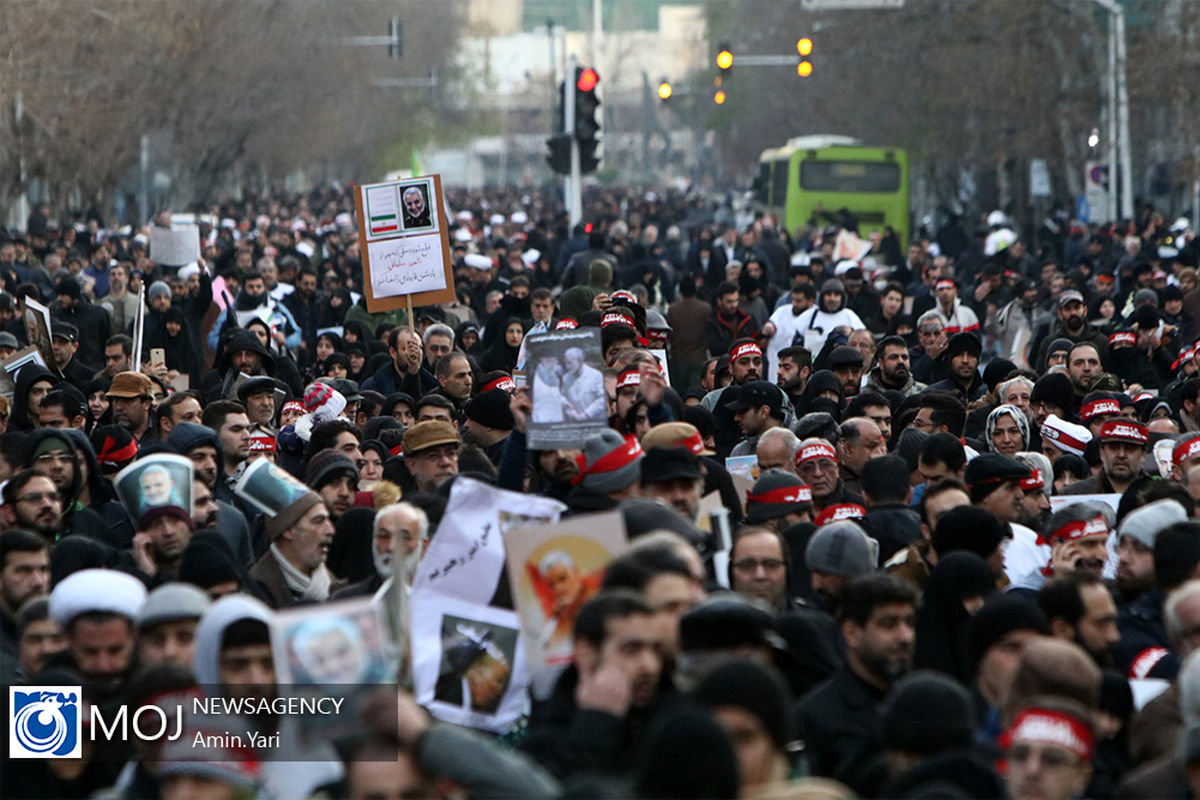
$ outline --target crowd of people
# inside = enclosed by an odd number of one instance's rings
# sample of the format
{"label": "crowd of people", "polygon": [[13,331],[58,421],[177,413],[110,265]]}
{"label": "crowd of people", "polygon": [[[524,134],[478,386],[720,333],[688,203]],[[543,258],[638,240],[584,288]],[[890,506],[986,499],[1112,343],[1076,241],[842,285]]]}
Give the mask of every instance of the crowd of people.
{"label": "crowd of people", "polygon": [[[421,654],[401,658],[398,698],[318,759],[273,763],[213,746],[201,755],[165,742],[111,742],[70,759],[2,757],[3,796],[118,798],[732,797],[1200,798],[1200,300],[1195,232],[1146,208],[1121,225],[1089,226],[1060,215],[1022,233],[1000,212],[921,230],[911,243],[865,231],[843,210],[836,225],[787,230],[767,213],[736,212],[688,191],[591,190],[576,228],[551,196],[530,190],[448,191],[445,203],[457,301],[402,311],[372,311],[366,303],[351,189],[339,187],[227,201],[197,215],[202,258],[180,267],[155,262],[145,229],[109,229],[100,213],[62,224],[40,206],[24,230],[0,235],[0,359],[19,355],[0,409],[0,672],[6,686],[81,686],[86,706],[139,705],[201,686],[229,689],[278,681],[270,624],[280,610],[409,590],[460,477],[561,502],[564,516],[618,511],[631,545],[598,573],[594,594],[565,592],[552,634],[571,662],[526,698],[518,723],[498,737],[435,720],[413,700],[406,670]],[[136,460],[165,453],[187,458],[195,469],[189,509],[166,490],[137,517],[120,500],[112,479]],[[437,690],[493,709],[512,668],[493,645],[461,641],[463,676]],[[527,371],[526,336],[596,327],[603,361],[587,365],[583,348]],[[272,515],[241,492],[247,470],[264,458],[303,485]],[[573,448],[531,449],[527,422],[607,421]],[[569,585],[571,563],[550,558],[542,566],[550,593]],[[50,308],[50,350],[37,347],[33,302]],[[547,420],[534,418],[537,386],[559,398]],[[141,298],[146,302],[140,353],[133,346]]]}

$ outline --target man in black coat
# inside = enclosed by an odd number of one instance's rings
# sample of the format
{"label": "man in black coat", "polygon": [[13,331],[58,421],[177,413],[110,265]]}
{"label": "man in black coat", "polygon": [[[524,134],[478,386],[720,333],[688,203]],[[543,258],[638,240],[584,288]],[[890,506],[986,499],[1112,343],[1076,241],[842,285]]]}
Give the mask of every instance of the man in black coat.
{"label": "man in black coat", "polygon": [[882,741],[881,706],[895,682],[909,670],[913,654],[916,594],[910,586],[889,575],[871,573],[854,579],[847,588],[841,612],[840,629],[846,644],[846,661],[830,678],[815,687],[798,702],[796,709],[796,720],[808,753],[812,774],[836,779],[854,786],[856,776],[861,777],[864,765],[880,750]]}
{"label": "man in black coat", "polygon": [[93,374],[104,362],[104,347],[111,333],[111,327],[108,312],[102,307],[93,305],[83,296],[78,282],[71,275],[61,279],[56,285],[57,303],[52,306],[51,312],[54,319],[70,323],[77,329],[79,346],[78,357],[81,362],[92,367]]}

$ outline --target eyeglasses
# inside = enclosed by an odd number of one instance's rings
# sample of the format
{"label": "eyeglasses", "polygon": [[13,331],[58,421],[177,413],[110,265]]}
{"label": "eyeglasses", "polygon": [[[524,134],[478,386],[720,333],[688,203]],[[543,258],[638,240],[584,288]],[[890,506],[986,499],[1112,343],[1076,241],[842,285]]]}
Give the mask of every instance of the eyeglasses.
{"label": "eyeglasses", "polygon": [[71,455],[65,454],[47,453],[36,457],[35,462],[42,465],[48,465],[54,463],[70,463],[72,459]]}
{"label": "eyeglasses", "polygon": [[53,502],[59,502],[61,496],[56,492],[51,491],[47,492],[33,492],[22,495],[17,498],[17,502],[36,503],[40,503],[45,500]]}
{"label": "eyeglasses", "polygon": [[735,570],[746,572],[755,572],[761,566],[767,572],[773,572],[783,568],[786,563],[780,559],[763,559],[745,558],[732,563]]}

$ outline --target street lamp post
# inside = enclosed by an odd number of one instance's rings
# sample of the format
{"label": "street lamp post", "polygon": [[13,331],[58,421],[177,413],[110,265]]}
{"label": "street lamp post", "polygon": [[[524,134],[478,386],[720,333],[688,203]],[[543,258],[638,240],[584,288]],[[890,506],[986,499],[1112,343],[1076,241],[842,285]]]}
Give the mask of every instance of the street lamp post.
{"label": "street lamp post", "polygon": [[1119,175],[1120,195],[1120,217],[1129,219],[1133,216],[1132,170],[1129,125],[1129,102],[1127,84],[1127,65],[1125,13],[1119,0],[1091,0],[1109,13],[1108,38],[1108,67],[1107,76],[1108,112],[1110,195],[1109,207],[1113,220],[1117,220],[1116,195],[1116,181]]}

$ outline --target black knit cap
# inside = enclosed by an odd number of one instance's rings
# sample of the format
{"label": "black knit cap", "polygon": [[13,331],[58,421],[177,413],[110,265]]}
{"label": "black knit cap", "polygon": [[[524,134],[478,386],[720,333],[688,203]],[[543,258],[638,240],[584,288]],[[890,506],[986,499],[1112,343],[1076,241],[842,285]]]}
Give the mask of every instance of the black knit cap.
{"label": "black knit cap", "polygon": [[738,763],[732,740],[711,715],[689,705],[655,715],[642,740],[635,780],[635,796],[663,800],[675,798],[693,800],[704,798],[737,798],[739,791]]}
{"label": "black knit cap", "polygon": [[783,752],[792,738],[787,710],[789,706],[788,689],[778,674],[750,661],[734,660],[720,665],[707,675],[695,689],[693,695],[700,704],[712,709],[724,706],[734,706],[745,710],[758,719],[779,750]]}
{"label": "black knit cap", "polygon": [[883,740],[886,748],[926,755],[962,746],[971,741],[976,726],[971,696],[958,682],[932,671],[918,671],[905,676],[896,683],[882,709]]}
{"label": "black knit cap", "polygon": [[1070,413],[1074,403],[1074,391],[1069,377],[1065,373],[1057,372],[1042,376],[1035,384],[1031,394],[1031,405],[1043,401],[1056,405],[1066,413]]}
{"label": "black knit cap", "polygon": [[968,651],[972,665],[977,665],[990,647],[1010,632],[1018,630],[1031,630],[1044,635],[1050,635],[1050,628],[1045,616],[1033,599],[1028,599],[1017,594],[1007,593],[989,598],[968,625]]}
{"label": "black knit cap", "polygon": [[979,338],[972,333],[963,331],[955,334],[949,339],[946,350],[947,359],[952,359],[957,355],[963,352],[968,352],[972,353],[977,357],[981,354],[982,348],[982,344]]}
{"label": "black knit cap", "polygon": [[934,551],[941,557],[956,550],[963,550],[974,553],[985,560],[992,554],[1006,536],[1007,526],[988,510],[975,506],[965,505],[952,508],[940,516],[931,535],[930,543]]}
{"label": "black knit cap", "polygon": [[239,581],[239,576],[233,563],[226,554],[216,547],[205,542],[190,542],[182,555],[178,575],[178,581],[192,584],[202,589],[206,589],[219,584]]}
{"label": "black knit cap", "polygon": [[482,393],[470,399],[464,408],[467,418],[489,428],[500,430],[512,430],[515,423],[510,407],[511,396],[503,389],[497,388]]}

